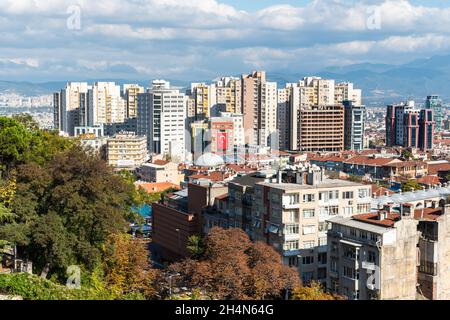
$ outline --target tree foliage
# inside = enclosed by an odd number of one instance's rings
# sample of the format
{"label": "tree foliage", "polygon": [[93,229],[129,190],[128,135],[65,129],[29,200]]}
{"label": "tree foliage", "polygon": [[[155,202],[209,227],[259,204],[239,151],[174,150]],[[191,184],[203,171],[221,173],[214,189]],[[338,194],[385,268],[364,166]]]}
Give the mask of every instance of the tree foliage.
{"label": "tree foliage", "polygon": [[200,288],[214,299],[260,299],[281,298],[284,289],[295,289],[300,283],[297,271],[282,264],[280,255],[271,247],[263,243],[252,243],[243,230],[237,229],[224,230],[219,228],[213,228],[205,240],[205,254],[198,260],[188,259],[170,266],[171,270],[180,274],[179,285],[194,288]]}
{"label": "tree foliage", "polygon": [[136,239],[131,239],[130,235],[116,233],[109,236],[107,241],[104,246],[103,252],[105,257],[104,262],[105,277],[107,285],[116,296],[120,296],[137,292],[148,298],[153,297],[155,293],[153,286],[154,272],[151,268],[151,264],[149,258],[149,252],[144,242]]}
{"label": "tree foliage", "polygon": [[58,272],[62,272],[70,262],[84,265],[91,270],[99,260],[102,246],[111,233],[126,232],[127,218],[131,211],[134,197],[134,187],[117,175],[103,162],[82,152],[77,146],[56,155],[42,166],[35,163],[23,164],[17,167],[17,187],[14,199],[10,207],[16,216],[14,229],[9,226],[0,228],[0,238],[17,243],[22,254],[33,260],[36,267],[42,270],[46,266]]}
{"label": "tree foliage", "polygon": [[406,181],[401,184],[401,188],[402,192],[408,192],[412,191],[421,190],[423,189],[421,185],[415,180],[409,180],[407,181]]}
{"label": "tree foliage", "polygon": [[324,291],[322,286],[317,282],[313,282],[307,286],[303,286],[296,288],[293,292],[292,296],[292,300],[343,300],[342,297],[330,294]]}

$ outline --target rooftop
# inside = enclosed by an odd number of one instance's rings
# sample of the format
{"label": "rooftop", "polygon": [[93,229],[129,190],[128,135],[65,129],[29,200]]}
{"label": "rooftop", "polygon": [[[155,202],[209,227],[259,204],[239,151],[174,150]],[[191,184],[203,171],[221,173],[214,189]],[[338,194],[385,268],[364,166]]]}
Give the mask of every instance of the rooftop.
{"label": "rooftop", "polygon": [[286,183],[280,183],[262,182],[258,183],[258,184],[281,190],[290,191],[300,190],[328,188],[339,187],[365,186],[368,186],[364,184],[352,182],[351,181],[335,179],[325,179],[319,183],[315,185],[304,184]]}
{"label": "rooftop", "polygon": [[330,222],[336,224],[343,225],[349,227],[368,231],[374,233],[379,234],[383,234],[392,230],[391,226],[387,226],[380,224],[376,224],[368,223],[367,221],[354,219],[352,217],[348,218],[344,218],[339,216],[328,220]]}

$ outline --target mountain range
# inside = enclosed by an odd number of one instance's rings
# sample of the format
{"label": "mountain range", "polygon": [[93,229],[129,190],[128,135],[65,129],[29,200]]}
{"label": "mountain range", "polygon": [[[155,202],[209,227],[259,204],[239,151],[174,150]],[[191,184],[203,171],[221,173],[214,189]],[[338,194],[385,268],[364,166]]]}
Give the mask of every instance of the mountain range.
{"label": "mountain range", "polygon": [[[367,63],[328,67],[322,70],[318,70],[315,75],[325,78],[336,79],[337,82],[346,81],[353,82],[356,88],[362,89],[365,103],[369,105],[374,105],[404,101],[405,99],[412,98],[419,102],[423,101],[427,95],[435,94],[439,95],[445,100],[450,100],[450,55],[436,56],[426,59],[420,59],[404,64],[377,64]],[[64,87],[66,81],[58,81],[39,83],[0,81],[0,92],[14,92],[28,96],[44,94],[49,94]],[[277,72],[268,72],[269,80],[278,82],[280,87],[289,82],[296,82],[306,74]],[[120,84],[133,82],[148,86],[149,81],[140,81],[120,79],[90,79],[85,81],[93,82],[98,81],[114,81]],[[187,88],[190,84],[184,81],[169,80],[173,85]]]}

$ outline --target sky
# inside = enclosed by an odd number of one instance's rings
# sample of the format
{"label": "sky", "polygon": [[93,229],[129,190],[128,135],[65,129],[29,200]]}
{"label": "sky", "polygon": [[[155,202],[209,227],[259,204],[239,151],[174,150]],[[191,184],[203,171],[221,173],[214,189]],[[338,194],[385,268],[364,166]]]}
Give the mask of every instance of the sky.
{"label": "sky", "polygon": [[332,66],[343,66],[361,63],[401,64],[420,58],[448,54],[450,47],[450,0],[279,0],[95,0],[0,0],[0,80],[44,82],[58,80],[121,79],[148,80],[157,78],[174,79],[182,81],[204,81],[227,75],[237,75],[255,70],[265,70],[269,73],[311,74]]}

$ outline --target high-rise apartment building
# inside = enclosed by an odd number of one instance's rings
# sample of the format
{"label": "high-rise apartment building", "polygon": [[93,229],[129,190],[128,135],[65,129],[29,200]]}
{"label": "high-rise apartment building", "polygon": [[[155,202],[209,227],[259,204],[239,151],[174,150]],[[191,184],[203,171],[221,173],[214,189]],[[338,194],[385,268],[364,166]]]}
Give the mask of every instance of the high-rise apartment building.
{"label": "high-rise apartment building", "polygon": [[147,136],[147,144],[149,152],[153,153],[166,155],[171,157],[173,161],[177,161],[184,160],[185,154],[185,130],[187,123],[187,96],[179,90],[171,87],[169,82],[162,80],[156,80],[152,82],[152,87],[146,93],[138,94],[137,134]]}
{"label": "high-rise apartment building", "polygon": [[278,89],[278,93],[277,124],[277,128],[279,136],[279,150],[289,150],[289,119],[290,115],[289,108],[289,93],[290,91],[288,87],[283,89]]}
{"label": "high-rise apartment building", "polygon": [[204,83],[192,83],[191,86],[191,94],[195,102],[195,116],[196,120],[203,120],[210,117],[212,109],[216,104],[216,89],[214,85],[208,85]]}
{"label": "high-rise apartment building", "polygon": [[87,101],[87,93],[90,88],[86,82],[71,82],[66,84],[66,87],[53,95],[54,107],[54,128],[58,130],[66,133],[72,136],[74,135],[74,128],[78,126],[85,126],[89,125],[89,115],[90,117]]}
{"label": "high-rise apartment building", "polygon": [[344,131],[345,149],[350,150],[360,150],[364,149],[364,136],[366,116],[366,110],[365,106],[358,105],[351,101],[344,101],[345,124]]}
{"label": "high-rise apartment building", "polygon": [[126,105],[125,101],[122,97],[120,87],[113,82],[96,82],[88,92],[89,118],[89,124],[95,126],[99,125],[124,122],[126,117]]}
{"label": "high-rise apartment building", "polygon": [[214,83],[216,92],[216,100],[217,106],[212,108],[218,110],[213,110],[213,114],[216,114],[221,111],[224,112],[238,113],[242,113],[242,100],[241,79],[232,77],[223,77]]}
{"label": "high-rise apartment building", "polygon": [[145,88],[136,84],[125,84],[123,90],[123,96],[126,102],[126,117],[129,118],[135,118],[137,115],[137,100],[138,94],[144,93],[145,92]]}
{"label": "high-rise apartment building", "polygon": [[345,82],[341,83],[339,83],[335,85],[335,104],[343,104],[345,100],[346,101],[352,101],[354,105],[362,105],[362,93],[361,89],[355,89],[353,83]]}
{"label": "high-rise apartment building", "polygon": [[298,130],[297,135],[298,139],[293,150],[298,150],[306,152],[318,152],[322,151],[339,152],[344,150],[344,107],[341,105],[315,106],[305,107],[299,111],[299,118],[297,130]]}
{"label": "high-rise apartment building", "polygon": [[439,96],[435,95],[430,95],[432,96],[427,96],[425,107],[426,109],[430,109],[434,111],[435,128],[437,132],[441,132],[443,127],[443,123],[445,115],[446,111],[445,113],[446,108],[443,106],[442,101]]}

